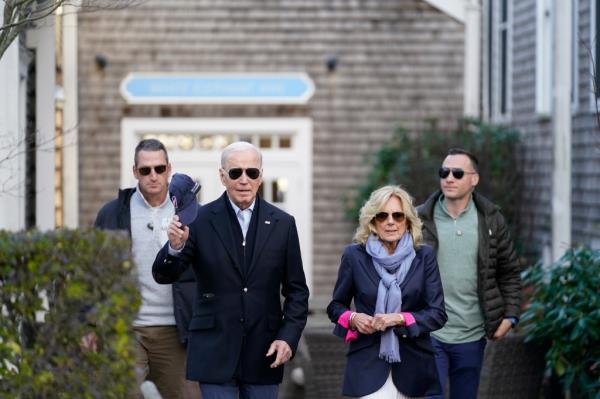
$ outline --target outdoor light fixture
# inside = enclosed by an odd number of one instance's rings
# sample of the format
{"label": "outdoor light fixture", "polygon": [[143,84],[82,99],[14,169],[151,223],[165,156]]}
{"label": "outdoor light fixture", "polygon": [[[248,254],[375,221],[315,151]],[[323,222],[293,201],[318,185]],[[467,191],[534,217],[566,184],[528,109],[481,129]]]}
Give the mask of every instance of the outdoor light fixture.
{"label": "outdoor light fixture", "polygon": [[107,67],[108,63],[108,59],[104,54],[100,54],[100,53],[95,55],[95,60],[96,66],[99,70],[103,70]]}
{"label": "outdoor light fixture", "polygon": [[327,69],[330,73],[335,71],[338,63],[338,60],[337,56],[333,55],[327,55],[325,58],[325,65]]}

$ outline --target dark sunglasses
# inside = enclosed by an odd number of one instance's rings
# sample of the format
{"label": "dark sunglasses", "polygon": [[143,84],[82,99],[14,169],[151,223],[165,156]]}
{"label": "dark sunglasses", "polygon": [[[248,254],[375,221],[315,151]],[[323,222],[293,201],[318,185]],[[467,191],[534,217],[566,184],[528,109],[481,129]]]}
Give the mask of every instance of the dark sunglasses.
{"label": "dark sunglasses", "polygon": [[438,170],[438,174],[441,179],[444,179],[448,177],[451,172],[455,179],[461,180],[460,179],[466,174],[477,174],[477,172],[467,172],[465,171],[461,168],[452,168],[442,167]]}
{"label": "dark sunglasses", "polygon": [[[405,220],[405,213],[401,212],[392,212],[391,215],[394,221],[399,223]],[[375,215],[374,219],[379,222],[384,222],[388,219],[389,215],[389,213],[385,212],[380,212]]]}
{"label": "dark sunglasses", "polygon": [[227,172],[230,179],[235,180],[236,180],[241,177],[244,172],[245,172],[246,176],[253,180],[257,179],[260,175],[260,169],[256,168],[249,168],[245,169],[239,168],[233,168],[227,171]]}
{"label": "dark sunglasses", "polygon": [[138,172],[143,176],[146,176],[150,174],[153,168],[156,174],[161,174],[165,172],[167,168],[167,165],[157,165],[159,166],[149,167],[143,167],[137,168]]}

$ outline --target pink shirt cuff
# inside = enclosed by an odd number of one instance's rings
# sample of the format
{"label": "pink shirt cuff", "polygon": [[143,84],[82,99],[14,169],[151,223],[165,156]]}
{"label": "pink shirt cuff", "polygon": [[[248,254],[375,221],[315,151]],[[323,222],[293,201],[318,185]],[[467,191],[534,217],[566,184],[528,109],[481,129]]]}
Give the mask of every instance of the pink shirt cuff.
{"label": "pink shirt cuff", "polygon": [[407,312],[401,312],[402,316],[403,315],[405,322],[405,324],[407,327],[415,323],[416,321],[414,317],[411,313]]}
{"label": "pink shirt cuff", "polygon": [[348,311],[344,312],[338,319],[338,324],[347,329],[348,330],[345,338],[344,341],[346,344],[358,338],[358,331],[351,330],[349,324],[350,318],[352,314],[352,312],[348,310]]}

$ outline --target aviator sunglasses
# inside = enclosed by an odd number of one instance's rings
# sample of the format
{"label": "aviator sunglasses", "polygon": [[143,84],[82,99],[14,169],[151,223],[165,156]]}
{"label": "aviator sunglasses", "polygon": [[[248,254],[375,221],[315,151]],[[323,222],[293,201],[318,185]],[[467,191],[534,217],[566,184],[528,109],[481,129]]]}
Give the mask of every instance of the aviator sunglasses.
{"label": "aviator sunglasses", "polygon": [[251,179],[253,180],[257,179],[260,175],[260,169],[256,168],[249,168],[245,169],[239,168],[232,168],[227,171],[228,176],[233,180],[236,180],[241,177],[244,172],[245,172],[246,176]]}
{"label": "aviator sunglasses", "polygon": [[167,165],[156,165],[158,166],[150,167],[143,167],[137,168],[138,172],[143,176],[148,176],[151,172],[153,168],[156,174],[161,174],[165,172],[167,168]]}
{"label": "aviator sunglasses", "polygon": [[438,170],[438,174],[441,179],[444,179],[448,177],[451,172],[454,177],[455,178],[459,180],[466,174],[477,174],[477,172],[467,172],[465,171],[461,168],[452,168],[442,167]]}
{"label": "aviator sunglasses", "polygon": [[[391,215],[394,221],[399,223],[405,220],[405,213],[401,212],[392,212]],[[374,217],[375,220],[379,222],[385,222],[388,218],[390,214],[386,212],[378,212]]]}

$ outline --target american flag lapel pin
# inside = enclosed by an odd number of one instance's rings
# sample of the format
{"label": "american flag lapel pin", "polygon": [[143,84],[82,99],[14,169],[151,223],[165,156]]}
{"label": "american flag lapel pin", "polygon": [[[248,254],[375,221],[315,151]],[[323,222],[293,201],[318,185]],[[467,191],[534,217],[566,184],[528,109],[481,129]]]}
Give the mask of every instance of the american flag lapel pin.
{"label": "american flag lapel pin", "polygon": [[271,221],[270,223],[270,220],[265,220],[265,224],[270,225]]}

